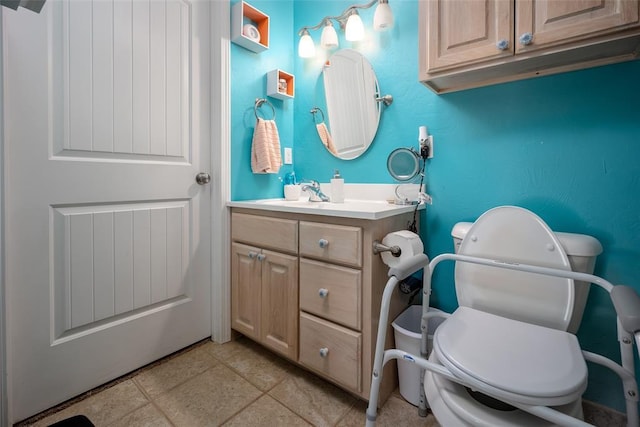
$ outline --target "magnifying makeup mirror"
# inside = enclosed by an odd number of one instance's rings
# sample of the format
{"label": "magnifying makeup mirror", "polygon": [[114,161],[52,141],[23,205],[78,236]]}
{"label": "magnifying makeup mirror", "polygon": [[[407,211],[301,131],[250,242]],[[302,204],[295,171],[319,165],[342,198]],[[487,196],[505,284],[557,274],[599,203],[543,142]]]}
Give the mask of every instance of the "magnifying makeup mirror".
{"label": "magnifying makeup mirror", "polygon": [[420,174],[420,158],[417,152],[408,148],[397,148],[390,153],[387,160],[387,168],[391,176],[396,180],[400,182],[407,182],[412,180]]}

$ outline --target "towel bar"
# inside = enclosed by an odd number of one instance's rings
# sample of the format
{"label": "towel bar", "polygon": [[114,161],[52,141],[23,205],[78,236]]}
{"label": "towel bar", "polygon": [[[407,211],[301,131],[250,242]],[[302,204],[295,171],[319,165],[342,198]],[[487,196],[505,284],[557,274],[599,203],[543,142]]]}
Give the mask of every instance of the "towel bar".
{"label": "towel bar", "polygon": [[272,119],[267,119],[266,117],[262,118],[266,120],[275,120],[276,113],[275,110],[274,106],[265,98],[257,98],[255,102],[254,108],[254,112],[257,120],[258,119],[260,118],[258,113],[261,106],[266,103],[271,109],[272,111]]}

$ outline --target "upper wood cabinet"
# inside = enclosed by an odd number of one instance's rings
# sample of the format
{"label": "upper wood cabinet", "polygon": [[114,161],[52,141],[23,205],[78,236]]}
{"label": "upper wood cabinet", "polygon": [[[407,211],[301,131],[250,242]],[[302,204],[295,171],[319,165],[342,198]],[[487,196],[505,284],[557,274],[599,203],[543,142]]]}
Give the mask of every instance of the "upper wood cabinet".
{"label": "upper wood cabinet", "polygon": [[622,61],[636,58],[640,47],[639,0],[420,0],[420,80],[437,93],[452,91]]}

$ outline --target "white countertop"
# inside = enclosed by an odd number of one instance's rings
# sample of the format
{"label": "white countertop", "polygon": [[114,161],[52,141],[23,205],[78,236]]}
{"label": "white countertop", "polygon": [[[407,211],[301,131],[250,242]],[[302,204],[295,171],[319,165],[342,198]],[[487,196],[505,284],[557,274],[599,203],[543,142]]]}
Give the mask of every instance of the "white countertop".
{"label": "white countertop", "polygon": [[[416,205],[401,205],[391,204],[386,201],[368,200],[346,199],[344,203],[320,202],[309,202],[305,197],[297,201],[288,201],[284,199],[266,199],[228,202],[227,206],[232,207],[284,212],[353,218],[374,220],[411,212],[416,208]],[[419,211],[424,209],[424,204],[418,206]]]}

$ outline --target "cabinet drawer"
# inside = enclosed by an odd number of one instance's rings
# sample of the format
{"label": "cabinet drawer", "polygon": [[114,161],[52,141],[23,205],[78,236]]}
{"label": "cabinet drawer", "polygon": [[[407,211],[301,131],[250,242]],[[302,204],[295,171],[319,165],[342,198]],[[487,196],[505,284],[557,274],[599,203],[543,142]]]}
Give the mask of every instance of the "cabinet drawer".
{"label": "cabinet drawer", "polygon": [[343,226],[300,221],[300,253],[303,255],[324,260],[337,262],[360,267],[362,264],[362,231],[360,227]]}
{"label": "cabinet drawer", "polygon": [[296,220],[292,220],[237,213],[232,213],[232,240],[246,242],[261,247],[266,247],[280,250],[292,253],[298,253],[298,224]]}
{"label": "cabinet drawer", "polygon": [[301,258],[300,263],[300,309],[357,330],[361,330],[361,292],[362,274],[360,270],[325,263]]}
{"label": "cabinet drawer", "polygon": [[361,334],[305,313],[300,313],[300,363],[317,371],[355,391],[361,391]]}

